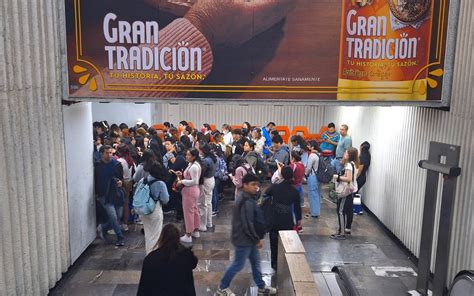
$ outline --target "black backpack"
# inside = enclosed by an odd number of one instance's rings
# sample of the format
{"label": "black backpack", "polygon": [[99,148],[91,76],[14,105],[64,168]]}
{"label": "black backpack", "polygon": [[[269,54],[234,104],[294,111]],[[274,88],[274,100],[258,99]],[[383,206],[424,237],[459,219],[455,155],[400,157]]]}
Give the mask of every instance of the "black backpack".
{"label": "black backpack", "polygon": [[336,170],[335,169],[331,164],[331,158],[327,157],[319,156],[319,161],[318,168],[316,174],[317,180],[321,183],[330,183],[332,179],[334,174],[336,174]]}
{"label": "black backpack", "polygon": [[255,171],[257,176],[268,176],[269,169],[268,166],[260,155],[258,155],[256,165]]}

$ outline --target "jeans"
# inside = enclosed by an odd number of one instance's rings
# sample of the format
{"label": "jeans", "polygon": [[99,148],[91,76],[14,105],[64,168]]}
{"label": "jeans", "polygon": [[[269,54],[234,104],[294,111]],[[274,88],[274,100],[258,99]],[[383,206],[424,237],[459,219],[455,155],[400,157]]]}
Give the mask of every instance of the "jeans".
{"label": "jeans", "polygon": [[344,209],[346,200],[345,196],[344,198],[338,198],[337,201],[337,207],[336,209],[338,217],[338,234],[342,234],[344,233],[344,229],[346,222],[346,218],[344,214]]}
{"label": "jeans", "polygon": [[120,241],[124,239],[124,237],[119,222],[121,219],[123,212],[123,206],[114,206],[113,204],[109,203],[105,203],[105,198],[101,196],[100,201],[102,204],[107,213],[108,218],[107,223],[101,225],[101,229],[103,233],[106,233],[109,229],[113,229],[117,236],[117,240]]}
{"label": "jeans", "polygon": [[212,211],[216,211],[218,210],[218,206],[219,194],[221,185],[221,181],[220,179],[216,177],[215,180],[215,184],[212,195]]}
{"label": "jeans", "polygon": [[260,259],[259,252],[256,245],[245,247],[235,246],[235,257],[233,262],[227,269],[221,281],[220,285],[220,289],[225,289],[229,287],[232,280],[237,273],[243,269],[245,262],[247,258],[250,260],[252,271],[254,281],[259,288],[265,288],[265,283],[262,278],[261,270],[260,265]]}
{"label": "jeans", "polygon": [[304,190],[302,185],[296,185],[295,187],[299,194],[300,198],[300,204],[303,208],[304,204]]}
{"label": "jeans", "polygon": [[312,174],[307,178],[308,196],[310,208],[310,212],[311,216],[319,216],[320,214],[320,192],[319,183],[315,174]]}
{"label": "jeans", "polygon": [[333,166],[336,170],[338,175],[339,174],[342,172],[343,168],[343,167],[340,161],[342,159],[338,159],[334,158],[331,162],[331,166]]}

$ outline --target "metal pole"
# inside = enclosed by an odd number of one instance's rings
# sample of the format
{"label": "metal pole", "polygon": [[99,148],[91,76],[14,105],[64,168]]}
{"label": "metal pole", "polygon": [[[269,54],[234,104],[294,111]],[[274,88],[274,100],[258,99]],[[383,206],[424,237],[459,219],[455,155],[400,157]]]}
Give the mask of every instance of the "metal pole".
{"label": "metal pole", "polygon": [[[430,271],[430,267],[432,247],[434,224],[434,218],[436,206],[436,199],[439,175],[433,171],[428,171],[425,191],[424,206],[422,222],[422,228],[418,266],[417,291],[426,296],[428,292],[428,286]],[[429,161],[433,161],[439,162],[440,158],[439,154],[430,146],[429,157]]]}
{"label": "metal pole", "polygon": [[[420,161],[419,166],[428,170],[425,194],[425,199],[418,269],[417,291],[423,295],[427,295],[430,270],[433,237],[439,173],[443,174],[444,178],[441,200],[441,204],[437,245],[433,291],[433,296],[442,296],[445,289],[449,262],[450,240],[452,217],[452,213],[456,188],[457,178],[462,170],[458,167],[460,155],[460,147],[436,142],[430,142],[429,161]],[[441,156],[445,156],[446,160],[444,164],[440,163]]]}

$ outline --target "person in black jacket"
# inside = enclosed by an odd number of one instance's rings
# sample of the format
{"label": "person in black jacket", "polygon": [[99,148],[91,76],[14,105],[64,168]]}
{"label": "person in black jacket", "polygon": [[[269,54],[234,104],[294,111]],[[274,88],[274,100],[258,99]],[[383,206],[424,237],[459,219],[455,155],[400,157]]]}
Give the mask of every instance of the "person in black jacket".
{"label": "person in black jacket", "polygon": [[[286,166],[281,169],[281,174],[284,180],[284,181],[278,184],[273,184],[266,190],[265,194],[273,197],[272,206],[273,207],[272,228],[269,233],[271,250],[271,265],[273,269],[277,270],[278,244],[278,230],[292,230],[295,225],[295,220],[300,221],[301,217],[300,195],[292,184],[293,176],[293,171],[290,166]],[[293,208],[295,215],[297,217],[293,217]]]}
{"label": "person in black jacket", "polygon": [[98,207],[104,210],[106,214],[107,223],[103,224],[99,224],[96,231],[99,238],[104,239],[109,229],[113,229],[117,237],[116,247],[124,246],[124,237],[119,222],[121,219],[121,214],[123,211],[124,201],[123,190],[121,189],[123,185],[123,168],[121,164],[113,158],[113,147],[106,145],[102,145],[99,150],[100,156],[100,161],[95,163],[94,172],[95,190]]}
{"label": "person in black jacket", "polygon": [[179,229],[172,224],[166,224],[163,228],[158,244],[158,248],[147,255],[144,260],[137,296],[151,296],[155,295],[166,296],[172,296],[179,295],[181,296],[196,295],[193,274],[193,269],[196,268],[198,260],[191,250],[182,246],[180,242],[180,236]]}

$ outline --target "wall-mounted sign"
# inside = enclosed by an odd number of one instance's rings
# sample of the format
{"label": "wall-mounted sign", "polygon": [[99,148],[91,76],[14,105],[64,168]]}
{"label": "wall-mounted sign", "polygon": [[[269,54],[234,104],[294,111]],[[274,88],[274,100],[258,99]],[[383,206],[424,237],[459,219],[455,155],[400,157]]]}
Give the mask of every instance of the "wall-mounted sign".
{"label": "wall-mounted sign", "polygon": [[66,0],[69,85],[69,95],[72,100],[106,99],[148,100],[181,98],[188,99],[240,99],[348,103],[361,102],[447,106],[449,102],[451,74],[448,70],[453,59],[446,55],[447,48],[448,20],[450,0],[261,0],[239,1],[203,0],[185,1],[158,0]]}

